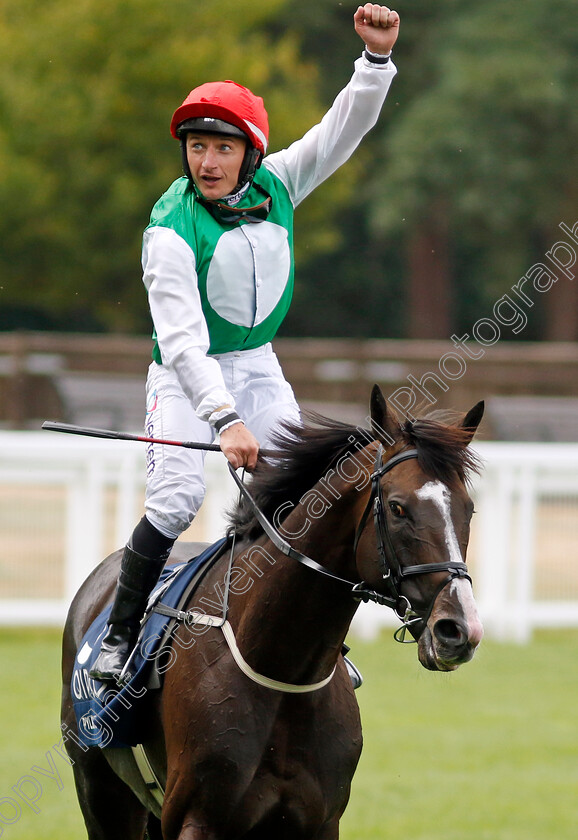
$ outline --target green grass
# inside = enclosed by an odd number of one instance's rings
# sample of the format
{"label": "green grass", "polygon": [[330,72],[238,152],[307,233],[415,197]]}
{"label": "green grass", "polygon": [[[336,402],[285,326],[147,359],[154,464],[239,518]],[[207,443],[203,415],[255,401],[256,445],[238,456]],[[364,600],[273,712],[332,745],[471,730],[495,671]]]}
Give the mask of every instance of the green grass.
{"label": "green grass", "polygon": [[578,727],[576,709],[578,694],[578,632],[538,633],[532,645],[522,646],[484,642],[475,660],[453,674],[429,673],[417,664],[414,648],[404,648],[383,636],[379,644],[354,647],[352,653],[368,680],[358,693],[364,727],[366,745],[353,785],[352,801],[343,821],[343,836],[348,840],[410,837],[414,840],[569,840],[578,836]]}
{"label": "green grass", "polygon": [[[1,840],[80,840],[86,836],[76,797],[71,768],[54,747],[60,740],[59,716],[60,698],[60,633],[52,630],[0,630],[0,660],[2,672],[0,692],[0,829],[4,830]],[[32,800],[37,799],[30,807],[24,803],[12,787],[17,788]],[[12,805],[1,797],[12,799],[20,804],[21,814],[19,818]],[[40,790],[23,777],[32,777],[40,783]],[[52,777],[31,770],[35,766],[45,769]],[[17,820],[9,824],[2,823],[2,816]]]}
{"label": "green grass", "polygon": [[[476,660],[452,675],[428,673],[417,664],[415,647],[396,645],[389,632],[372,644],[353,641],[352,655],[364,673],[365,683],[358,693],[364,725],[365,748],[354,782],[351,800],[342,824],[342,840],[376,840],[407,837],[416,840],[575,840],[578,824],[578,730],[576,703],[578,696],[578,632],[540,632],[528,647],[484,642]],[[59,742],[59,637],[52,631],[4,631],[0,631],[1,692],[0,816],[16,819],[11,825],[0,822],[0,836],[9,840],[78,840],[86,836],[76,800],[70,768],[52,747]],[[50,771],[50,757],[62,778],[60,791],[56,779],[34,773],[33,765]],[[13,785],[31,797],[40,796],[34,810],[19,800]],[[20,801],[22,813],[18,820],[6,797]],[[39,793],[25,776],[40,778],[43,792]]]}

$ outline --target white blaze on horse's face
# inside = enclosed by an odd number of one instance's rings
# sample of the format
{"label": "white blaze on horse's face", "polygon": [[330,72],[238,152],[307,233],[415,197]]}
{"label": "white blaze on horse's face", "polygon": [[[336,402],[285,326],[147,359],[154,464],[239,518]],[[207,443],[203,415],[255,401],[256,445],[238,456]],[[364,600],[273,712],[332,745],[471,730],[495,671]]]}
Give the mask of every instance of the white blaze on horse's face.
{"label": "white blaze on horse's face", "polygon": [[[453,579],[437,598],[429,619],[426,630],[422,635],[422,642],[424,646],[422,662],[429,668],[435,661],[435,667],[444,670],[453,670],[460,662],[454,662],[443,652],[446,647],[444,636],[449,626],[447,619],[447,610],[455,614],[456,604],[461,617],[455,624],[455,628],[462,627],[466,656],[460,661],[465,661],[472,656],[483,635],[483,630],[475,602],[471,585],[468,579],[459,577]],[[454,563],[464,562],[451,514],[451,493],[446,485],[437,480],[428,482],[414,493],[420,501],[431,501],[442,518],[444,538],[448,561]]]}
{"label": "white blaze on horse's face", "polygon": [[448,558],[450,562],[464,562],[462,557],[451,516],[451,495],[446,485],[439,481],[431,481],[426,483],[423,487],[416,491],[417,498],[421,500],[431,500],[437,508],[441,514],[444,522],[444,529],[445,541],[448,552]]}

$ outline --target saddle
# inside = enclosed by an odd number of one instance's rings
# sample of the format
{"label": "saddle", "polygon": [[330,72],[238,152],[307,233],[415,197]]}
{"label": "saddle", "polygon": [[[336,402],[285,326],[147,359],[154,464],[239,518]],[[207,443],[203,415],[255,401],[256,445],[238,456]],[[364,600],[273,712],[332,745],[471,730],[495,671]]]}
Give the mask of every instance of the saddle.
{"label": "saddle", "polygon": [[106,632],[107,622],[111,607],[107,607],[93,622],[80,643],[73,670],[71,690],[80,743],[85,746],[114,747],[133,746],[142,741],[145,733],[147,710],[153,691],[161,687],[163,674],[169,669],[174,654],[168,644],[176,624],[176,617],[197,587],[204,576],[230,544],[228,538],[223,538],[189,561],[165,568],[158,584],[151,594],[136,646],[126,668],[128,679],[119,687],[93,679],[88,675],[98,654],[101,640]]}

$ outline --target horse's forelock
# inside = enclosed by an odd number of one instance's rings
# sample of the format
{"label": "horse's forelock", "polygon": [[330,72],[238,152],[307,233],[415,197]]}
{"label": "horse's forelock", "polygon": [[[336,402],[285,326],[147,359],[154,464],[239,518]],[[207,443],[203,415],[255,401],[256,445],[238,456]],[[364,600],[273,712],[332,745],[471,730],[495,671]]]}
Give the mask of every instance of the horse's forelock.
{"label": "horse's forelock", "polygon": [[[450,426],[439,418],[448,418],[447,414],[437,414],[407,422],[402,428],[403,438],[418,450],[418,461],[422,469],[429,475],[449,485],[455,484],[456,479],[466,484],[470,482],[472,475],[479,473],[481,467],[479,457],[469,446],[471,439],[471,430],[465,429],[453,421]],[[452,420],[456,419],[456,415],[451,415]]]}

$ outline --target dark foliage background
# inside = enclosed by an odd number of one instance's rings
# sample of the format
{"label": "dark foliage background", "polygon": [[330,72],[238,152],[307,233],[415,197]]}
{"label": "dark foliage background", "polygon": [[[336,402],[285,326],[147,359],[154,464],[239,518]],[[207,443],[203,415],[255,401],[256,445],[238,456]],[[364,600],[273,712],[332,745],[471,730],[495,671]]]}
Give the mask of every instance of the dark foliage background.
{"label": "dark foliage background", "polygon": [[[492,303],[511,288],[556,240],[560,220],[572,224],[578,218],[577,143],[578,34],[573,0],[551,0],[546,9],[538,0],[490,0],[482,6],[461,0],[410,0],[399,7],[403,25],[394,57],[399,70],[379,123],[347,165],[301,206],[296,219],[298,278],[294,303],[281,335],[445,338],[491,312]],[[213,78],[235,78],[264,96],[272,124],[271,149],[285,146],[316,122],[348,79],[361,45],[351,26],[355,5],[329,0],[244,0],[223,0],[216,18],[213,7],[179,0],[112,0],[104,5],[94,0],[2,0],[0,7],[0,172],[0,328],[148,332],[150,324],[140,277],[140,239],[154,201],[180,172],[179,150],[167,131],[170,115],[192,87]],[[566,281],[529,312],[529,324],[518,338],[578,340],[578,285]]]}

